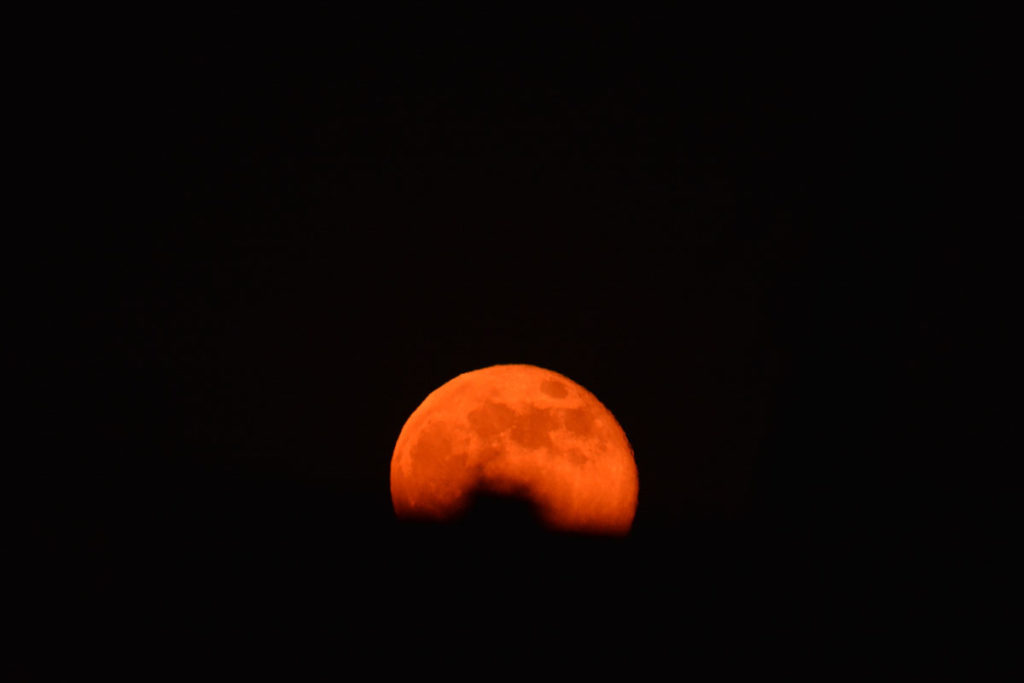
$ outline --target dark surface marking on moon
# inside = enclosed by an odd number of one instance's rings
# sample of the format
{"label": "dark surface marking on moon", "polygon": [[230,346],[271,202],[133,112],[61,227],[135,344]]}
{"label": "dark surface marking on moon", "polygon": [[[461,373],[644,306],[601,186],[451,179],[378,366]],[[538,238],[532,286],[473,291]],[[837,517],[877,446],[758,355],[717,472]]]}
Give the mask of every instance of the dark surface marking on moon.
{"label": "dark surface marking on moon", "polygon": [[528,406],[524,412],[516,414],[510,435],[513,441],[525,447],[533,449],[544,447],[553,448],[553,444],[550,437],[550,432],[560,426],[558,418],[551,409],[543,409],[532,406]]}
{"label": "dark surface marking on moon", "polygon": [[564,410],[564,422],[565,428],[575,435],[582,436],[591,436],[594,432],[594,420],[591,411],[586,408],[573,408]]}
{"label": "dark surface marking on moon", "polygon": [[576,448],[569,448],[564,454],[566,458],[576,465],[583,467],[592,464],[594,459],[592,456]]}
{"label": "dark surface marking on moon", "polygon": [[553,398],[565,398],[568,394],[568,389],[563,383],[552,380],[546,380],[541,385],[541,392]]}
{"label": "dark surface marking on moon", "polygon": [[487,466],[504,455],[504,451],[501,447],[486,446],[478,450],[475,454],[478,461],[474,469],[477,479],[484,478],[484,471]]}
{"label": "dark surface marking on moon", "polygon": [[483,439],[489,441],[496,437],[510,425],[514,416],[514,411],[507,405],[491,401],[487,401],[480,407],[469,412],[467,417],[474,431]]}

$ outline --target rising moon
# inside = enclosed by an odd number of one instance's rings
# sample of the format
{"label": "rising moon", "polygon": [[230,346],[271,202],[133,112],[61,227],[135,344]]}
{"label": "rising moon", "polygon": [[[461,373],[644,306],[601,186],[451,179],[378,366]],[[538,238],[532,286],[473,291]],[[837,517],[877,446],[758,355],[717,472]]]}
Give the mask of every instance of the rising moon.
{"label": "rising moon", "polygon": [[516,496],[530,502],[544,526],[557,531],[615,535],[627,534],[632,524],[638,497],[638,475],[632,449],[624,432],[610,411],[588,390],[559,373],[531,365],[498,365],[460,374],[428,395],[410,416],[401,431],[391,461],[390,480],[395,516],[404,520],[452,521],[464,514],[474,495]]}

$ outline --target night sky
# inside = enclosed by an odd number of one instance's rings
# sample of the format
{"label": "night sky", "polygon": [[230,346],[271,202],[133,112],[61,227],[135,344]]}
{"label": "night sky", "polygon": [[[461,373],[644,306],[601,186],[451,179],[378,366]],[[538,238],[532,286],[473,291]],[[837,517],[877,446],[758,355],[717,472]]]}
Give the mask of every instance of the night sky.
{"label": "night sky", "polygon": [[[90,657],[132,651],[142,666],[159,668],[152,641],[201,659],[178,635],[197,634],[215,652],[230,633],[320,643],[329,660],[388,658],[389,647],[445,651],[451,634],[479,660],[556,653],[590,661],[609,648],[677,661],[708,644],[818,643],[862,637],[877,623],[916,619],[919,584],[899,560],[943,489],[923,483],[955,474],[939,455],[968,440],[967,419],[937,427],[934,416],[948,407],[942,390],[969,372],[944,360],[962,341],[947,315],[966,306],[956,277],[962,257],[956,242],[934,223],[922,229],[918,199],[934,191],[931,161],[950,151],[950,115],[920,118],[915,104],[940,92],[959,62],[929,58],[929,38],[871,21],[818,17],[811,26],[774,14],[738,22],[692,14],[439,12],[423,6],[367,18],[339,12],[81,16],[60,27],[69,48],[39,53],[51,78],[40,85],[40,171],[56,191],[36,209],[56,227],[32,236],[21,308],[34,332],[27,405],[33,490],[28,529],[40,546],[41,608],[30,629],[78,645],[101,633]],[[487,500],[474,521],[447,530],[404,528],[393,519],[388,482],[391,452],[404,421],[428,393],[461,372],[499,363],[528,363],[558,371],[589,389],[614,413],[634,447],[641,492],[632,535],[621,541],[551,537],[524,528],[514,507]],[[429,659],[388,663],[421,673],[432,671]]]}

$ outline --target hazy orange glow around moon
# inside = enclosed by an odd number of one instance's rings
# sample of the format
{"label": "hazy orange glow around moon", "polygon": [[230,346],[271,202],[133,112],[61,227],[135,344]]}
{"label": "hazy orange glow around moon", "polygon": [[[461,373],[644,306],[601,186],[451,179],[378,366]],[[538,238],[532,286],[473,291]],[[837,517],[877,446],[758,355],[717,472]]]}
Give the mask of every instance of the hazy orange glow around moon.
{"label": "hazy orange glow around moon", "polygon": [[499,365],[461,374],[430,393],[409,418],[400,433],[391,462],[391,494],[397,518],[442,521],[458,519],[476,492],[523,497],[534,505],[542,522],[553,530],[618,535],[628,533],[635,515],[638,493],[638,474],[631,447],[615,417],[593,394],[563,375],[531,365]]}

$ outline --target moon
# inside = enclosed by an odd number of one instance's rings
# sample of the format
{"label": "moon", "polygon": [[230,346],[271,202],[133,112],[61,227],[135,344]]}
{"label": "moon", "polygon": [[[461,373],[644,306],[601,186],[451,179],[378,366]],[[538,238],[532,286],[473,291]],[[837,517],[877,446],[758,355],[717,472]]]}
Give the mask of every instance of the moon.
{"label": "moon", "polygon": [[623,430],[609,410],[588,390],[557,372],[530,365],[495,365],[459,375],[429,394],[406,421],[398,438],[391,461],[390,484],[395,515],[402,520],[454,521],[464,514],[474,495],[515,496],[530,501],[543,525],[551,530],[604,535],[627,535],[634,519],[638,496],[638,474],[633,451]]}

